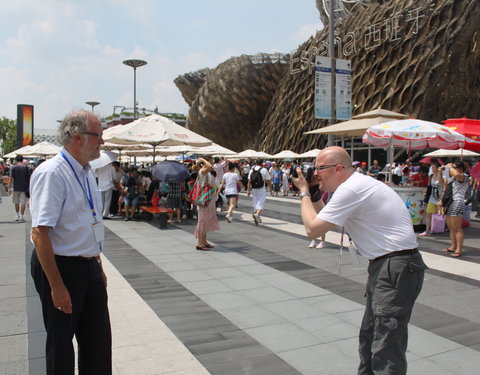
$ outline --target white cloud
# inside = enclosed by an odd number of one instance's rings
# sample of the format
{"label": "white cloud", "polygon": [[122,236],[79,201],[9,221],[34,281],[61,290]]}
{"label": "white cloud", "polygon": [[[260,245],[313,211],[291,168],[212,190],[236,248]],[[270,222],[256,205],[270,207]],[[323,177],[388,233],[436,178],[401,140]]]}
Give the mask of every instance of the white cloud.
{"label": "white cloud", "polygon": [[315,35],[318,30],[319,32],[322,28],[323,30],[323,25],[320,23],[316,24],[309,24],[301,26],[293,35],[291,35],[289,39],[296,43],[300,45],[310,38],[310,36]]}

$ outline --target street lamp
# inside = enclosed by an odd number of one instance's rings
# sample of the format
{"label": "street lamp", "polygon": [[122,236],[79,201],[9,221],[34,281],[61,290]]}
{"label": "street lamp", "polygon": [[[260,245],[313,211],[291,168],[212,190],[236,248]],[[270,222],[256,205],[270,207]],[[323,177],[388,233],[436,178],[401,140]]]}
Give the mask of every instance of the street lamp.
{"label": "street lamp", "polygon": [[92,108],[92,113],[94,112],[94,108],[95,106],[100,104],[100,102],[90,101],[86,102],[85,103],[85,104],[90,105]]}
{"label": "street lamp", "polygon": [[146,61],[137,59],[129,59],[131,60],[126,60],[122,63],[128,66],[133,67],[134,71],[134,120],[138,119],[137,118],[137,113],[136,92],[136,68],[139,67],[146,65],[147,63]]}

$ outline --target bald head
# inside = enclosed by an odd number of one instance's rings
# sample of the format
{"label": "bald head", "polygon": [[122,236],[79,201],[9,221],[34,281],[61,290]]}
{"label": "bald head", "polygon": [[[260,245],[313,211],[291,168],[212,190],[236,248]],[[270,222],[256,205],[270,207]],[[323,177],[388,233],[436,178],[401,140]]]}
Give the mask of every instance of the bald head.
{"label": "bald head", "polygon": [[336,146],[331,146],[333,147],[328,147],[319,152],[316,159],[322,162],[318,164],[341,164],[346,167],[351,166],[352,162],[350,157],[346,151],[346,150],[340,147]]}

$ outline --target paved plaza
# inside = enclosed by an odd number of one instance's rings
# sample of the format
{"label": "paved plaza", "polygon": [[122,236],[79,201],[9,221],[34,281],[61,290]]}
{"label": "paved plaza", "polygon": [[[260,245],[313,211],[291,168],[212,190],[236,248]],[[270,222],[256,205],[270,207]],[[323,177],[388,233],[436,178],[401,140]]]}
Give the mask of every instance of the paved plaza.
{"label": "paved plaza", "polygon": [[[209,234],[209,239],[216,247],[210,252],[195,251],[195,221],[191,220],[161,230],[157,220],[125,222],[117,218],[106,222],[106,243],[103,262],[108,277],[109,305],[112,323],[114,375],[174,375],[317,374],[354,375],[359,361],[357,352],[358,332],[363,312],[367,261],[360,259],[360,264],[353,263],[348,251],[340,251],[341,233],[327,233],[327,248],[310,250],[301,221],[298,198],[268,198],[263,224],[257,227],[253,223],[249,199],[243,194],[232,224],[226,223],[223,212],[218,214],[222,231]],[[408,352],[409,374],[424,375],[478,374],[480,366],[480,222],[473,220],[471,227],[466,229],[464,257],[455,259],[439,251],[448,243],[448,233],[419,239],[420,249],[428,266],[423,290],[414,309],[410,327]],[[4,197],[0,209],[0,374],[45,374],[44,355],[45,336],[39,301],[29,273],[29,262],[32,246],[29,240],[30,217],[27,213],[27,223],[15,223],[11,197]]]}

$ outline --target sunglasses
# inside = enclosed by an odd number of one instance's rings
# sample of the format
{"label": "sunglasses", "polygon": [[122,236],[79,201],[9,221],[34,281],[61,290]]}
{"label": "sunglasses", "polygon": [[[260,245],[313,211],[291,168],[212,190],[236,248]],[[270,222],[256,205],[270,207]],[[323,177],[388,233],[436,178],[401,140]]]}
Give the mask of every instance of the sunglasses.
{"label": "sunglasses", "polygon": [[[326,165],[322,165],[314,167],[314,170],[319,171],[333,167],[337,166],[338,165],[340,164],[338,163],[336,164]],[[343,165],[342,166],[343,168]]]}

